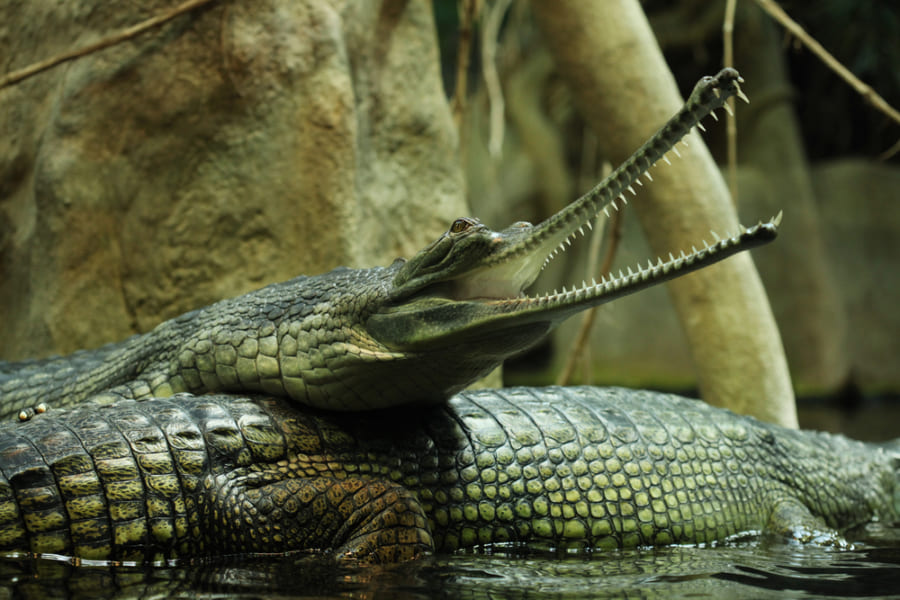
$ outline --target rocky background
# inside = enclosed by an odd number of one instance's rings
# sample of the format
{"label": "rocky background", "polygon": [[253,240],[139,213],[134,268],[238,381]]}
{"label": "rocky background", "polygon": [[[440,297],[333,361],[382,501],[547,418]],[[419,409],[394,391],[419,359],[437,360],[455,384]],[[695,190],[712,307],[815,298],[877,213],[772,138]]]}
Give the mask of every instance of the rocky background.
{"label": "rocky background", "polygon": [[[338,265],[372,266],[410,255],[439,234],[455,217],[472,213],[496,228],[521,219],[537,220],[592,186],[601,175],[605,140],[593,141],[570,83],[561,73],[527,2],[514,2],[502,22],[495,55],[504,98],[502,153],[490,153],[491,105],[479,80],[485,64],[473,60],[469,95],[457,129],[447,97],[455,63],[456,3],[415,1],[259,0],[249,3],[222,0],[137,38],[67,63],[0,91],[0,358],[11,360],[68,352],[118,340],[199,306],[302,273],[317,274]],[[853,385],[867,393],[900,392],[898,284],[900,168],[865,155],[819,157],[814,165],[796,117],[797,100],[805,91],[792,83],[780,31],[754,10],[738,21],[738,60],[752,104],[738,112],[740,170],[737,212],[747,225],[784,210],[783,233],[777,243],[754,253],[780,329],[796,390],[828,396]],[[601,308],[578,381],[683,389],[697,386],[697,356],[666,291],[660,287]],[[179,3],[167,0],[100,6],[80,0],[61,2],[0,0],[0,72],[8,72],[124,28]],[[679,83],[686,94],[700,73],[717,71],[718,51],[699,33],[686,44],[667,35],[680,29],[646,2],[659,39],[666,49],[713,57],[709,62],[680,60]],[[528,359],[529,382],[551,382],[567,358],[580,319],[573,319],[544,350]],[[616,264],[624,266],[653,256],[634,212],[628,209]],[[560,261],[539,286],[582,280],[585,250],[566,265]],[[724,125],[705,136],[716,151]]]}
{"label": "rocky background", "polygon": [[[456,132],[442,88],[432,11],[426,2],[294,2],[263,0],[251,2],[215,2],[138,38],[70,62],[0,92],[0,130],[0,335],[3,358],[14,359],[94,346],[152,328],[161,321],[216,300],[301,274],[317,274],[338,265],[373,266],[414,253],[467,209]],[[99,9],[92,2],[0,2],[0,54],[5,72],[84,44],[178,4],[169,0],[151,0]]]}

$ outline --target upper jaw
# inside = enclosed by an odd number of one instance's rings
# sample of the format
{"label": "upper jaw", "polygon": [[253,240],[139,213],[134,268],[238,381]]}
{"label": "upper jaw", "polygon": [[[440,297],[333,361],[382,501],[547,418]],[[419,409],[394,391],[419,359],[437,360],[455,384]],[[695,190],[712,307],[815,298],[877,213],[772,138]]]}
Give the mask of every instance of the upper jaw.
{"label": "upper jaw", "polygon": [[676,144],[705,118],[724,105],[730,97],[736,96],[748,102],[739,85],[743,80],[735,69],[725,68],[716,75],[702,78],[697,84],[683,107],[639,149],[594,188],[544,221],[529,230],[527,238],[521,244],[510,244],[486,259],[486,264],[497,265],[513,260],[522,260],[522,255],[539,255],[543,257],[542,267],[574,240],[580,232],[583,236],[586,227],[591,229],[593,220],[602,212],[608,216],[610,207],[616,210],[627,202],[626,193],[636,195],[634,185],[642,185],[639,177],[644,176],[653,181],[648,171],[662,159],[669,163],[668,153],[672,151],[677,154]]}

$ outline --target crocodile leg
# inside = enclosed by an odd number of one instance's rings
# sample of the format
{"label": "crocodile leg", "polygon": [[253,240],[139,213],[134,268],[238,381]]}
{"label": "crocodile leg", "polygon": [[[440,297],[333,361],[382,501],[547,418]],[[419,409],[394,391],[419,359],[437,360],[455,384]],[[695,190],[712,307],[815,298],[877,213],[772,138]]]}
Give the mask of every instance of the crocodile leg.
{"label": "crocodile leg", "polygon": [[208,515],[210,529],[220,529],[222,534],[215,542],[216,550],[230,553],[277,552],[306,548],[332,551],[339,557],[366,563],[387,563],[413,559],[433,550],[434,546],[423,509],[415,495],[409,490],[392,482],[356,478],[342,479],[331,477],[298,478],[287,476],[284,471],[254,473],[247,477],[227,482],[212,496],[211,509]]}
{"label": "crocodile leg", "polygon": [[782,540],[787,540],[805,543],[815,543],[821,545],[842,547],[849,545],[844,538],[820,517],[813,515],[807,507],[794,498],[784,498],[775,503],[764,531],[767,536]]}

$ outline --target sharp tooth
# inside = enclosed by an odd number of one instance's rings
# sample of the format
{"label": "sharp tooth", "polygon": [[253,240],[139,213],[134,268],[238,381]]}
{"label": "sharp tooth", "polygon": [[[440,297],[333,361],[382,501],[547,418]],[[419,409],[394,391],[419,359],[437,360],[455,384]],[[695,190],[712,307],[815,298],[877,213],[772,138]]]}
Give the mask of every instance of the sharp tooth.
{"label": "sharp tooth", "polygon": [[619,207],[617,205],[615,201],[614,201],[611,203],[613,207],[617,212],[619,209]]}
{"label": "sharp tooth", "polygon": [[705,249],[709,249],[710,246],[709,245],[705,239],[703,239],[702,242],[704,245]]}
{"label": "sharp tooth", "polygon": [[669,254],[669,262],[674,262],[675,260],[675,258],[671,252]]}
{"label": "sharp tooth", "polygon": [[634,274],[630,266],[628,268],[627,266],[628,276],[630,277],[634,275]]}
{"label": "sharp tooth", "polygon": [[640,179],[641,178],[639,178],[635,180],[635,183],[640,186],[643,187],[644,184],[643,183]]}
{"label": "sharp tooth", "polygon": [[585,223],[587,224],[588,229],[592,230],[593,227],[592,222],[593,221],[589,221]]}
{"label": "sharp tooth", "polygon": [[671,165],[671,161],[669,159],[667,155],[663,155],[663,158],[667,164]]}
{"label": "sharp tooth", "polygon": [[662,267],[664,263],[662,258],[660,257],[658,257],[658,262],[657,267]]}
{"label": "sharp tooth", "polygon": [[682,249],[680,252],[680,258],[684,259],[685,258],[686,258],[685,252]]}
{"label": "sharp tooth", "polygon": [[710,111],[710,115],[712,116],[714,120],[718,121],[718,117],[714,111]]}
{"label": "sharp tooth", "polygon": [[624,277],[624,275],[621,269],[620,268],[618,278],[621,279],[625,278]]}
{"label": "sharp tooth", "polygon": [[596,279],[592,278],[592,287],[596,287],[597,285]]}
{"label": "sharp tooth", "polygon": [[715,238],[716,242],[721,241],[721,239],[715,231],[711,230],[710,231],[710,232],[714,238]]}
{"label": "sharp tooth", "polygon": [[678,146],[673,146],[671,150],[680,158],[681,158],[681,155],[677,147]]}
{"label": "sharp tooth", "polygon": [[624,205],[627,205],[628,202],[627,199],[624,195],[620,195],[619,199],[621,200]]}
{"label": "sharp tooth", "polygon": [[748,104],[751,103],[749,99],[740,88],[736,82],[735,85],[736,91],[735,93],[736,97],[737,97],[744,101]]}
{"label": "sharp tooth", "polygon": [[583,226],[580,226],[578,230],[578,231],[583,237],[584,233]]}
{"label": "sharp tooth", "polygon": [[771,221],[776,227],[779,226],[782,220],[783,214],[783,210],[780,210],[778,214]]}
{"label": "sharp tooth", "polygon": [[681,141],[681,142],[685,147],[689,147],[689,145],[686,138],[682,138]]}
{"label": "sharp tooth", "polygon": [[734,113],[732,109],[728,103],[723,104],[723,106],[726,111],[729,115],[733,117],[734,115]]}
{"label": "sharp tooth", "polygon": [[559,295],[558,294],[558,292],[555,288],[554,291],[553,296]]}
{"label": "sharp tooth", "polygon": [[705,126],[700,122],[698,122],[696,126],[700,129],[700,130],[705,132],[706,130]]}
{"label": "sharp tooth", "polygon": [[649,260],[648,258],[648,270],[652,270],[653,268],[652,260]]}
{"label": "sharp tooth", "polygon": [[634,189],[630,184],[627,189],[631,193],[633,194],[631,195],[636,195],[636,193]]}
{"label": "sharp tooth", "polygon": [[604,207],[603,210],[604,213],[607,218],[611,217],[610,216],[609,212],[607,207]]}
{"label": "sharp tooth", "polygon": [[606,285],[607,281],[606,282],[606,277],[605,275],[601,275],[601,285]]}
{"label": "sharp tooth", "polygon": [[653,181],[652,177],[649,171],[645,171],[644,175],[647,177],[648,181]]}
{"label": "sharp tooth", "polygon": [[692,245],[692,254],[697,254],[698,252],[698,251],[694,245]]}

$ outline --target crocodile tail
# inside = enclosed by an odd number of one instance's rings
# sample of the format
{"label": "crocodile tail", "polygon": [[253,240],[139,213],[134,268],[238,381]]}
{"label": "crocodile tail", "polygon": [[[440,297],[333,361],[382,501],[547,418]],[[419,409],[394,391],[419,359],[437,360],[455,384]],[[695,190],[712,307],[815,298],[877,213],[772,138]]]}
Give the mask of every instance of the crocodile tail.
{"label": "crocodile tail", "polygon": [[895,476],[894,480],[893,499],[895,513],[900,518],[900,437],[895,439],[875,444],[879,447],[887,454],[891,461],[894,471]]}
{"label": "crocodile tail", "polygon": [[20,412],[44,403],[55,408],[64,408],[79,402],[85,398],[131,379],[135,374],[153,346],[150,334],[135,335],[125,341],[110,344],[91,350],[81,350],[69,355],[0,364],[0,422],[14,419]]}

